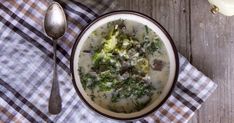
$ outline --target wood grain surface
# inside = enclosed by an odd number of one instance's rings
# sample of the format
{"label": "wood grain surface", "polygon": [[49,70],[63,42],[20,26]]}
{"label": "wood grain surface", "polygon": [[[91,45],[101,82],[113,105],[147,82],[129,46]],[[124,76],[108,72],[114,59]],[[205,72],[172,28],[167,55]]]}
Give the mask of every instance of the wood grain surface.
{"label": "wood grain surface", "polygon": [[179,52],[189,59],[190,62],[195,66],[218,84],[218,87],[214,93],[202,106],[195,114],[189,122],[192,123],[234,123],[234,17],[227,17],[219,14],[215,15],[211,14],[209,10],[211,7],[207,0],[116,0],[119,5],[124,9],[128,9],[138,11],[146,14],[152,17],[162,24],[173,38]]}

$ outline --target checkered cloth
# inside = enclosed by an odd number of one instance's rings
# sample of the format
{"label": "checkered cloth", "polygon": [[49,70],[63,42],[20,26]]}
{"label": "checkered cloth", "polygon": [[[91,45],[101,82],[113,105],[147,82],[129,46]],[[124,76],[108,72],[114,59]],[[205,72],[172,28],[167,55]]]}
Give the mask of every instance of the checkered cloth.
{"label": "checkered cloth", "polygon": [[[14,122],[18,123],[37,122],[76,123],[90,123],[88,122],[97,123],[101,122],[105,123],[112,122],[118,122],[100,116],[94,113],[83,104],[76,93],[71,80],[71,76],[69,70],[69,60],[72,46],[76,39],[81,29],[99,15],[114,9],[115,4],[110,0],[60,0],[58,1],[65,10],[68,22],[68,27],[67,31],[63,37],[59,39],[57,52],[59,80],[60,86],[60,92],[62,96],[62,103],[63,107],[62,112],[58,115],[50,115],[48,112],[48,100],[51,88],[53,57],[52,48],[52,40],[47,37],[43,31],[43,22],[45,11],[50,3],[47,0],[0,0],[0,122]],[[180,55],[180,72],[177,85],[173,93],[162,107],[149,116],[136,122],[163,122],[167,123],[172,122],[187,122],[201,105],[210,95],[215,89],[217,85],[191,65],[184,57]]]}

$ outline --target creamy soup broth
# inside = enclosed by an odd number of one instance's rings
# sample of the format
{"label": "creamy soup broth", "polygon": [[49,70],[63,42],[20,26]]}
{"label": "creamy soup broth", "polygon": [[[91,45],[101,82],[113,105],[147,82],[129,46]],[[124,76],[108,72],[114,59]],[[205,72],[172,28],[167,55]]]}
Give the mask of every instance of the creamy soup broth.
{"label": "creamy soup broth", "polygon": [[[97,104],[104,108],[115,112],[124,113],[130,113],[139,111],[149,105],[160,96],[161,93],[168,80],[170,63],[166,48],[160,38],[148,27],[137,22],[126,20],[119,20],[107,23],[96,29],[87,39],[81,51],[79,58],[79,69],[80,79],[84,89],[88,96]],[[112,67],[106,67],[108,66],[114,66]]]}

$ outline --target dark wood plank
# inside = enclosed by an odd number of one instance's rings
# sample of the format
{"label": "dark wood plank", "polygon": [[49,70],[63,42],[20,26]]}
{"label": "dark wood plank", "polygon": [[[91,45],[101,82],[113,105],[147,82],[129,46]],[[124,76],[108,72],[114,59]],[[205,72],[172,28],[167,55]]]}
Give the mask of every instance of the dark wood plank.
{"label": "dark wood plank", "polygon": [[191,33],[192,63],[213,80],[218,83],[218,87],[214,94],[208,100],[197,113],[198,122],[203,123],[233,123],[234,119],[234,90],[232,89],[234,86],[234,24],[234,17],[226,17],[222,15],[213,15],[209,12],[210,6],[207,0],[191,0]]}

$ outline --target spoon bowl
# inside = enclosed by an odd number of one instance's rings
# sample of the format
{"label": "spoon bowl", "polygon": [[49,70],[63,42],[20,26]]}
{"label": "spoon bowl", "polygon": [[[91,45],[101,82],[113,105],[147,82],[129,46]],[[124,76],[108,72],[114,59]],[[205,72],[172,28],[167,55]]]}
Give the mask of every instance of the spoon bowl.
{"label": "spoon bowl", "polygon": [[55,2],[52,2],[50,6],[48,8],[45,16],[44,27],[46,34],[50,37],[54,39],[57,39],[64,35],[65,31],[66,31],[67,25],[65,14],[62,7],[61,7],[59,3]]}

